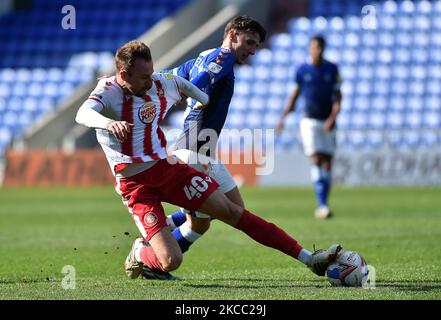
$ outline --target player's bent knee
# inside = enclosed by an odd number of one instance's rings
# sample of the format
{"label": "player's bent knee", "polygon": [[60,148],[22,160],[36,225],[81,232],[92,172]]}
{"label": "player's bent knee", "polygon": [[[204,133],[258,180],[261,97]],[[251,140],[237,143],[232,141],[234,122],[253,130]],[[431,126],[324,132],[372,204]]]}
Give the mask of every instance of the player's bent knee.
{"label": "player's bent knee", "polygon": [[182,253],[177,253],[168,256],[160,261],[163,268],[166,272],[172,271],[178,269],[178,268],[181,264],[183,260],[183,256]]}
{"label": "player's bent knee", "polygon": [[204,234],[209,229],[210,225],[210,219],[208,218],[198,218],[194,220],[196,221],[192,221],[191,229],[200,234]]}

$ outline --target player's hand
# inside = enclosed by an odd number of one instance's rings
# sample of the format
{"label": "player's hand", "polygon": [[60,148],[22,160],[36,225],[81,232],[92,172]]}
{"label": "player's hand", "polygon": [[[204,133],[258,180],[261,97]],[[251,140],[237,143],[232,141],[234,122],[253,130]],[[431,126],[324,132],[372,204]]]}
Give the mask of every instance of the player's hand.
{"label": "player's hand", "polygon": [[333,130],[335,126],[336,123],[335,118],[331,117],[333,118],[327,118],[325,121],[324,126],[324,130],[327,132],[329,132]]}
{"label": "player's hand", "polygon": [[124,121],[112,121],[107,125],[106,129],[113,133],[114,136],[118,139],[122,141],[126,139],[131,130],[134,125],[128,122]]}
{"label": "player's hand", "polygon": [[276,128],[276,134],[278,135],[282,134],[282,133],[284,129],[285,125],[284,121],[279,121],[279,122]]}
{"label": "player's hand", "polygon": [[201,102],[197,101],[195,105],[194,105],[192,109],[198,110],[203,109],[208,105],[203,105]]}

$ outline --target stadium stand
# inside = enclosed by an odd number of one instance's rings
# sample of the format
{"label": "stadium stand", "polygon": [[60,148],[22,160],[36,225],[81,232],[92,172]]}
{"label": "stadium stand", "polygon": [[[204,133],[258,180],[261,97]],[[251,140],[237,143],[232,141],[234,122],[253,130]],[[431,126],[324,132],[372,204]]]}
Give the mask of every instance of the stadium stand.
{"label": "stadium stand", "polygon": [[[395,1],[337,0],[333,1],[311,0],[309,4],[309,16],[291,18],[284,32],[272,35],[268,40],[268,48],[260,49],[247,65],[237,66],[235,91],[225,128],[274,128],[292,87],[294,70],[307,56],[307,47],[310,36],[319,33],[325,36],[328,44],[325,57],[338,64],[343,81],[343,105],[338,121],[340,132],[338,138],[340,147],[373,149],[388,146],[399,148],[428,148],[441,145],[439,130],[441,126],[441,57],[438,53],[441,46],[441,1]],[[115,0],[89,2],[77,0],[69,1],[77,10],[77,31],[63,30],[60,26],[62,0],[35,0],[31,10],[8,13],[0,17],[0,38],[2,42],[2,54],[0,58],[0,155],[14,136],[20,135],[29,124],[56,107],[59,101],[70,94],[76,87],[93,79],[97,71],[112,62],[112,53],[121,43],[138,36],[158,21],[185,4],[189,0],[128,0],[123,2]],[[300,142],[291,139],[293,132],[297,132],[300,114],[296,112],[288,117],[286,133],[277,138],[277,147],[284,149],[298,148]],[[364,5],[374,5],[377,29],[363,29],[364,16],[361,11]],[[180,128],[183,114],[179,111],[170,114],[169,126]],[[105,15],[101,3],[105,3]]]}
{"label": "stadium stand", "polygon": [[173,13],[185,4],[188,0],[127,0],[122,2],[118,0],[108,0],[88,1],[74,0],[67,2],[76,9],[75,30],[62,28],[61,22],[63,17],[62,9],[66,2],[59,0],[34,0],[30,9],[11,12],[0,16],[0,37],[2,44],[2,53],[0,57],[0,155],[15,136],[20,135],[27,127],[37,119],[55,108],[60,101],[71,94],[76,87],[93,79],[97,71],[105,68],[113,62],[113,53],[117,47],[127,41],[138,37],[161,19]]}
{"label": "stadium stand", "polygon": [[[248,66],[238,66],[236,73],[236,88],[231,107],[231,115],[244,112],[248,115],[240,121],[233,116],[227,118],[226,128],[273,127],[287,100],[292,85],[295,67],[305,60],[310,36],[318,33],[325,36],[328,43],[325,57],[338,64],[343,81],[343,103],[337,126],[344,130],[338,137],[340,147],[363,149],[380,148],[386,146],[397,148],[428,148],[440,145],[441,111],[441,55],[434,53],[439,50],[441,39],[441,1],[387,1],[374,3],[376,19],[376,29],[363,28],[363,15],[360,10],[368,1],[337,0],[333,1],[312,0],[310,4],[310,16],[294,18],[289,21],[286,32],[272,35],[269,41],[269,47],[258,51]],[[300,113],[292,113],[286,131],[297,132]],[[289,132],[278,138],[278,147],[283,148],[297,146],[297,142],[289,142]]]}

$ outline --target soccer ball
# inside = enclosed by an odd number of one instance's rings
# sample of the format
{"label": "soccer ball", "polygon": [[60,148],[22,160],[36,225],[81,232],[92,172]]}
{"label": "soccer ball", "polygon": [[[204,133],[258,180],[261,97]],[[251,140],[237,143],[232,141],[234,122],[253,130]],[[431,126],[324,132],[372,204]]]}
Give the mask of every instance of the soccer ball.
{"label": "soccer ball", "polygon": [[368,266],[365,260],[362,256],[355,252],[351,251],[342,251],[337,257],[335,262],[331,263],[328,267],[326,273],[328,279],[331,284],[335,286],[342,286],[359,287],[363,285],[367,280],[368,272]]}

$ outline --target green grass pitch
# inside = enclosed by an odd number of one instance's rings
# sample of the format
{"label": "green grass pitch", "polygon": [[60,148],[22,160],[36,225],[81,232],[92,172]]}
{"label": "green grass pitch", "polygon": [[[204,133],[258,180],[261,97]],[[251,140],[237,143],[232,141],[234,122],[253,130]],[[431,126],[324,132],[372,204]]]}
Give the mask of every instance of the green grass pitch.
{"label": "green grass pitch", "polygon": [[[300,263],[281,253],[255,243],[244,234],[218,221],[214,221],[209,232],[184,255],[184,263],[174,273],[182,281],[164,282],[141,279],[129,280],[123,271],[123,262],[138,232],[126,209],[111,187],[92,188],[0,189],[0,299],[200,299],[204,300],[227,299],[414,299],[441,299],[441,188],[334,188],[331,198],[331,204],[336,216],[329,221],[316,221],[312,215],[315,201],[312,188],[244,188],[242,192],[247,207],[253,212],[279,225],[311,251],[313,244],[320,248],[340,241],[344,249],[360,252],[376,270],[375,289],[331,287],[325,278],[317,277]],[[66,273],[61,272],[66,264],[75,267],[75,289],[63,290]],[[166,211],[170,214],[176,207],[165,205]]]}

